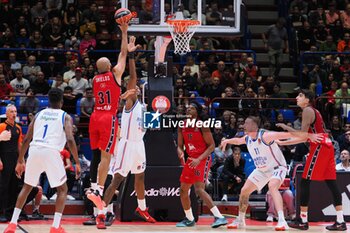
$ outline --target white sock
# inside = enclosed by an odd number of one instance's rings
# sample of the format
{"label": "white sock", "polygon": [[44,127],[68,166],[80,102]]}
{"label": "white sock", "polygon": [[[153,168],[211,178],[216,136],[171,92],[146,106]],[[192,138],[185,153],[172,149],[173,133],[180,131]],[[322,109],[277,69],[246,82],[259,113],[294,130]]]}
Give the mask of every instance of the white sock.
{"label": "white sock", "polygon": [[103,196],[104,186],[98,185],[96,190],[98,191],[100,196]]}
{"label": "white sock", "polygon": [[282,211],[278,211],[278,221],[285,221],[284,212],[281,210]]}
{"label": "white sock", "polygon": [[193,212],[192,214],[192,209],[191,208],[187,210],[184,210],[186,217],[189,221],[193,221],[194,219]]}
{"label": "white sock", "polygon": [[97,183],[91,183],[91,189],[96,190],[97,190],[98,186]]}
{"label": "white sock", "polygon": [[145,199],[137,199],[138,205],[139,208],[143,211],[147,210],[146,209],[146,203]]}
{"label": "white sock", "polygon": [[337,217],[337,222],[339,223],[343,223],[344,221],[343,212],[341,209],[340,211],[336,211]]}
{"label": "white sock", "polygon": [[215,217],[219,218],[223,218],[223,216],[218,209],[217,206],[215,206],[210,209],[210,210],[213,214]]}
{"label": "white sock", "polygon": [[21,212],[21,209],[17,208],[14,208],[14,211],[11,219],[11,223],[17,224],[18,219]]}
{"label": "white sock", "polygon": [[303,224],[304,223],[308,222],[308,213],[306,212],[300,212],[300,216],[302,220]]}
{"label": "white sock", "polygon": [[113,203],[112,203],[108,205],[107,208],[107,212],[109,212],[113,214],[114,214],[113,207]]}
{"label": "white sock", "polygon": [[107,207],[103,207],[103,209],[98,211],[99,216],[101,214],[106,215],[107,211]]}
{"label": "white sock", "polygon": [[55,228],[59,228],[61,219],[62,217],[62,213],[55,212],[54,216],[54,220],[52,226]]}
{"label": "white sock", "polygon": [[239,212],[238,218],[241,220],[245,220],[245,212]]}
{"label": "white sock", "polygon": [[98,211],[99,211],[97,207],[93,207],[93,215],[96,217],[98,215]]}

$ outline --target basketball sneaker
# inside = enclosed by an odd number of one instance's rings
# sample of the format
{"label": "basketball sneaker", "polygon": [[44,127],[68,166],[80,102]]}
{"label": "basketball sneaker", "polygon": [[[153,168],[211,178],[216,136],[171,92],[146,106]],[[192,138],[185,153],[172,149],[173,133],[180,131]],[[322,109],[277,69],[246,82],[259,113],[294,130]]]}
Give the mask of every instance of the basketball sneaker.
{"label": "basketball sneaker", "polygon": [[191,221],[186,218],[180,222],[176,224],[176,227],[191,227],[195,226],[195,220]]}
{"label": "basketball sneaker", "polygon": [[101,196],[97,190],[94,190],[94,191],[87,194],[87,198],[92,201],[99,210],[102,210],[104,206],[104,203]]}
{"label": "basketball sneaker", "polygon": [[136,210],[135,209],[135,214],[141,218],[145,221],[151,223],[155,223],[156,221],[148,212],[148,208],[145,209],[147,210],[142,211],[138,206]]}
{"label": "basketball sneaker", "polygon": [[32,218],[35,220],[42,220],[46,217],[41,213],[39,211],[39,210],[34,210],[32,214]]}
{"label": "basketball sneaker", "polygon": [[346,223],[345,222],[341,223],[335,222],[333,225],[327,226],[326,227],[327,230],[332,231],[346,231],[347,229]]}
{"label": "basketball sneaker", "polygon": [[275,227],[275,231],[284,231],[289,229],[287,222],[285,220],[283,221],[278,221],[277,225]]}
{"label": "basketball sneaker", "polygon": [[10,223],[4,231],[4,233],[15,233],[16,232],[17,224],[13,223]]}
{"label": "basketball sneaker", "polygon": [[296,219],[292,221],[288,222],[288,226],[291,228],[302,230],[307,230],[309,229],[309,225],[308,222],[304,223],[302,221],[299,217],[298,219]]}
{"label": "basketball sneaker", "polygon": [[108,211],[106,215],[105,226],[111,226],[113,223],[115,219],[115,215],[113,213],[109,212]]}
{"label": "basketball sneaker", "polygon": [[231,229],[242,229],[246,227],[246,225],[245,220],[244,220],[237,218],[230,224],[226,226],[228,227],[226,228]]}
{"label": "basketball sneaker", "polygon": [[96,225],[97,229],[106,229],[105,220],[106,218],[104,214],[99,214],[96,218]]}
{"label": "basketball sneaker", "polygon": [[83,222],[83,225],[96,225],[96,217],[93,215],[92,215],[89,220]]}
{"label": "basketball sneaker", "polygon": [[215,220],[211,226],[213,228],[217,228],[221,226],[226,225],[228,223],[225,217],[220,218],[216,217],[215,216]]}
{"label": "basketball sneaker", "polygon": [[60,226],[59,228],[51,227],[50,229],[50,233],[68,233]]}

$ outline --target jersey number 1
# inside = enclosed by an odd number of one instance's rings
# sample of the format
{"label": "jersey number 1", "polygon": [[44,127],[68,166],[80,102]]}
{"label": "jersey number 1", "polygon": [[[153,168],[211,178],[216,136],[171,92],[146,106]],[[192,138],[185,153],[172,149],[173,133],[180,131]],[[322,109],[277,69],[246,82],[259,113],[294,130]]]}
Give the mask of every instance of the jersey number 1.
{"label": "jersey number 1", "polygon": [[47,124],[45,125],[44,126],[44,131],[42,139],[43,138],[44,139],[46,135],[48,126],[48,124]]}
{"label": "jersey number 1", "polygon": [[109,103],[110,105],[111,99],[111,95],[109,90],[105,91],[107,92],[98,92],[99,100],[99,104],[105,104],[106,101],[108,105]]}
{"label": "jersey number 1", "polygon": [[255,153],[258,155],[260,154],[259,149],[258,148],[254,148]]}

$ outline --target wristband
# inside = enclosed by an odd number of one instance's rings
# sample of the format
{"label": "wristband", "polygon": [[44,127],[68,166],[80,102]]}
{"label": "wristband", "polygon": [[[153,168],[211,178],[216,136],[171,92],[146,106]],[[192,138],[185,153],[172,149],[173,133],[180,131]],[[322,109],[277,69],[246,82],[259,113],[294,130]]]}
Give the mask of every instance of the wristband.
{"label": "wristband", "polygon": [[135,59],[135,52],[129,52],[128,54],[128,58],[131,59]]}

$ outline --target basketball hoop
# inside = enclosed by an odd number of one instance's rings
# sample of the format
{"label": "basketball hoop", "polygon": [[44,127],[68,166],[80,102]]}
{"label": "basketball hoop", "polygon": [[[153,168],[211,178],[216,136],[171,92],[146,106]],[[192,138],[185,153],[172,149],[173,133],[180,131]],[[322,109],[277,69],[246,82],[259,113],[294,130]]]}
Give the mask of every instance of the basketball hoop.
{"label": "basketball hoop", "polygon": [[190,46],[190,41],[197,28],[197,26],[201,23],[197,20],[168,20],[167,23],[169,27],[170,32],[174,42],[175,48],[174,53],[176,54],[185,55],[186,53],[191,51]]}

